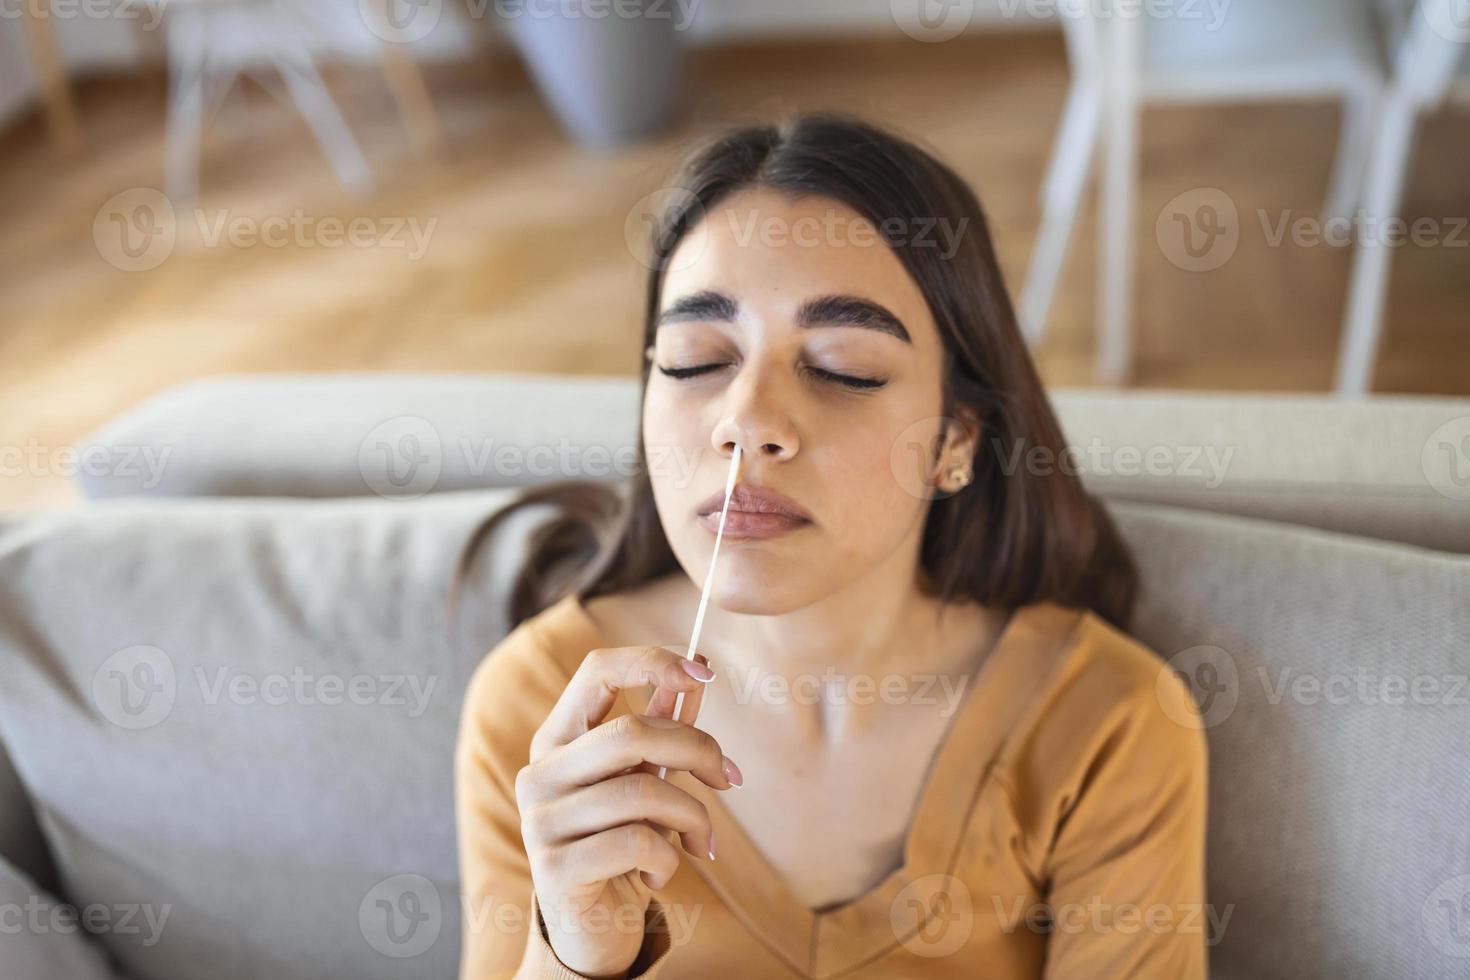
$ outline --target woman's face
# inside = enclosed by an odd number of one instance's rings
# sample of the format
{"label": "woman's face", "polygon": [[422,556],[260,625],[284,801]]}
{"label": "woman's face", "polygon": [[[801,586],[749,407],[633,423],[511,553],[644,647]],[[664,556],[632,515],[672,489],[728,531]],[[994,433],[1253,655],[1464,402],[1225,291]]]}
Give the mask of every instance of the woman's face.
{"label": "woman's face", "polygon": [[[772,490],[795,502],[811,520],[750,535],[741,530],[768,518],[738,522],[731,502],[712,599],[721,609],[772,616],[806,606],[865,578],[880,590],[912,588],[927,500],[923,452],[934,449],[942,406],[943,348],[924,296],[872,224],[836,200],[814,197],[792,200],[775,191],[758,188],[727,197],[687,234],[671,257],[663,289],[643,416],[643,431],[657,511],[673,551],[692,581],[702,586],[713,550],[720,509],[702,519],[700,505],[713,496],[721,500],[735,444],[743,449],[739,486]],[[969,462],[971,445],[956,437],[946,448],[945,466]],[[682,379],[663,373],[702,371]]]}

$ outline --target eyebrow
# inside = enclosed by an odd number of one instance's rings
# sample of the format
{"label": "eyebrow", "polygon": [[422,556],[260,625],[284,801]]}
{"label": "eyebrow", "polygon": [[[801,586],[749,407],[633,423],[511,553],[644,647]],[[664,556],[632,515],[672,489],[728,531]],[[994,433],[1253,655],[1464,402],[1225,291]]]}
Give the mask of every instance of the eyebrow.
{"label": "eyebrow", "polygon": [[[911,336],[900,320],[881,304],[859,297],[842,293],[813,298],[803,303],[797,314],[797,325],[804,329],[823,327],[847,326],[873,330],[890,335],[905,343],[912,343]],[[727,294],[713,290],[704,290],[679,298],[659,314],[656,328],[675,323],[695,321],[734,322],[739,310],[739,303]]]}

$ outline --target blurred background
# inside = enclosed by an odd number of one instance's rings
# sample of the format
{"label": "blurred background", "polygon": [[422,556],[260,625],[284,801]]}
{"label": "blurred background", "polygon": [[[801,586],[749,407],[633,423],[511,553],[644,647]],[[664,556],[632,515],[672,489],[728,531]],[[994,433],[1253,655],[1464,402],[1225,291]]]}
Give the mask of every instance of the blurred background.
{"label": "blurred background", "polygon": [[925,141],[977,189],[1043,376],[1052,386],[1336,392],[1343,397],[1470,393],[1470,0],[410,0],[0,0],[0,468],[0,509],[65,505],[72,497],[70,443],[157,392],[188,379],[227,373],[369,371],[637,374],[642,277],[637,240],[682,142],[711,125],[824,106],[853,110]]}

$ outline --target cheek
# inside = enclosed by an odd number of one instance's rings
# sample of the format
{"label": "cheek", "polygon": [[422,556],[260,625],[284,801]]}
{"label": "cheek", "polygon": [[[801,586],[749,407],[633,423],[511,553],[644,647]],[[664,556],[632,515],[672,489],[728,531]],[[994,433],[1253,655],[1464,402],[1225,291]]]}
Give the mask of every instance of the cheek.
{"label": "cheek", "polygon": [[926,502],[908,489],[913,480],[901,480],[895,470],[893,447],[906,428],[904,422],[871,419],[861,426],[845,426],[827,434],[818,447],[811,447],[814,466],[823,487],[831,531],[849,553],[856,554],[890,547],[905,535],[922,514]]}

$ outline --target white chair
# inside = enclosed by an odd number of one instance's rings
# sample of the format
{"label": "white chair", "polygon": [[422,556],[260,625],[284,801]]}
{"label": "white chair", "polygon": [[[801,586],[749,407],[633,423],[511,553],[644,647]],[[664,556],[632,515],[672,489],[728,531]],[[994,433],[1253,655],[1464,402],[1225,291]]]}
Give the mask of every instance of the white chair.
{"label": "white chair", "polygon": [[310,0],[148,0],[165,6],[170,82],[166,144],[166,190],[175,207],[190,205],[197,197],[199,144],[203,125],[240,75],[250,75],[283,101],[291,99],[309,125],[343,186],[358,193],[372,185],[372,175],[364,156],[316,68],[312,52],[314,33]]}
{"label": "white chair", "polygon": [[1378,123],[1365,185],[1363,220],[1357,241],[1335,387],[1340,396],[1359,397],[1369,392],[1384,316],[1391,256],[1385,233],[1385,222],[1399,213],[1419,114],[1437,107],[1453,94],[1470,100],[1470,57],[1470,3],[1465,0],[1419,0],[1398,32],[1392,75]]}
{"label": "white chair", "polygon": [[1100,15],[1097,0],[1065,0],[1060,4],[1073,79],[1043,191],[1043,221],[1019,304],[1022,325],[1033,344],[1041,339],[1098,141],[1104,144],[1098,293],[1099,319],[1096,372],[1102,383],[1124,383],[1131,372],[1131,328],[1139,115],[1144,104],[1168,102],[1239,102],[1322,97],[1340,100],[1345,111],[1340,144],[1325,207],[1325,218],[1348,217],[1358,204],[1377,103],[1385,82],[1375,17],[1366,0],[1231,0],[1218,24],[1209,21],[1211,5],[1178,5],[1176,16]]}

